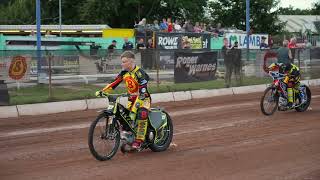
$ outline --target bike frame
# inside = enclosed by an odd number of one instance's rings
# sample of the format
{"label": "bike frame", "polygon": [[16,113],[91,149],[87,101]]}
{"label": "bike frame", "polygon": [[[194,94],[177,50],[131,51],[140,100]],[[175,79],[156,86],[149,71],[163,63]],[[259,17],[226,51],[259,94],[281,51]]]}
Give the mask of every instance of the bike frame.
{"label": "bike frame", "polygon": [[[107,108],[108,109],[103,110],[106,115],[111,116],[113,120],[111,123],[114,126],[117,122],[117,121],[121,120],[126,123],[126,124],[135,135],[136,133],[135,128],[132,126],[130,122],[128,122],[127,118],[122,115],[119,110],[122,108],[128,110],[120,104],[120,97],[127,97],[130,95],[126,94],[109,94],[104,96],[107,96],[109,100],[109,104]],[[111,101],[110,98],[111,100],[110,96],[116,96],[116,100],[115,101]],[[118,120],[119,119],[115,118],[117,116],[122,118]],[[134,121],[131,117],[129,118],[133,121]],[[122,125],[124,125],[120,122],[118,122],[119,123]],[[130,116],[129,114],[128,116]],[[120,107],[121,106],[123,107]]]}
{"label": "bike frame", "polygon": [[274,86],[276,90],[280,93],[286,98],[287,98],[286,83],[283,82],[283,79],[284,81],[286,75],[278,72],[269,71],[269,75],[273,78],[273,81],[272,86]]}

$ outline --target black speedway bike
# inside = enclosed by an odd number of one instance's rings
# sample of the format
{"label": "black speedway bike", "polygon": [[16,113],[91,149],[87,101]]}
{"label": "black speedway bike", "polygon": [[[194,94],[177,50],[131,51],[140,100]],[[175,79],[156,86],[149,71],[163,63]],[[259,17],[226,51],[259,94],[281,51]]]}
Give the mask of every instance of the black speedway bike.
{"label": "black speedway bike", "polygon": [[108,98],[109,104],[107,108],[100,111],[100,113],[97,117],[91,124],[88,135],[88,144],[91,154],[98,160],[103,161],[111,159],[117,152],[120,146],[122,152],[125,153],[133,151],[141,151],[148,148],[155,152],[165,151],[170,146],[173,136],[173,124],[169,114],[160,108],[151,108],[149,112],[147,132],[145,140],[140,149],[132,149],[131,146],[136,136],[137,124],[135,120],[135,114],[120,104],[120,98],[131,96],[128,94],[103,94],[103,97]]}

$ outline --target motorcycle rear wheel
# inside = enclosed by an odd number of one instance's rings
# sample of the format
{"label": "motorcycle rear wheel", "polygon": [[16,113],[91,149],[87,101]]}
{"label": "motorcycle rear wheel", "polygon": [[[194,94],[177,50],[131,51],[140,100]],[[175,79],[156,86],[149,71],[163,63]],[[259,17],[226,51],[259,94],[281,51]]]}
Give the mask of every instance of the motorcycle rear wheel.
{"label": "motorcycle rear wheel", "polygon": [[168,113],[164,112],[166,114],[167,118],[167,126],[164,127],[161,132],[163,136],[162,137],[161,139],[156,139],[153,143],[149,145],[149,147],[152,151],[157,152],[165,151],[170,145],[173,137],[173,124],[171,119]]}
{"label": "motorcycle rear wheel", "polygon": [[[303,104],[298,107],[297,107],[294,109],[298,112],[303,112],[307,110],[311,102],[311,98],[312,98],[310,89],[308,89],[310,88],[306,86],[306,91],[307,101]],[[301,102],[301,99],[300,100]]]}

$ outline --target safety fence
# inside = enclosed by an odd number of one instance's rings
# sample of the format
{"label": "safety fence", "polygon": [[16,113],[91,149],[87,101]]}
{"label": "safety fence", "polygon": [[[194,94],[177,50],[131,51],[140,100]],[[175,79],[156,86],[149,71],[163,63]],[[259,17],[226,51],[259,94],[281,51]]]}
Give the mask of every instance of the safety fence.
{"label": "safety fence", "polygon": [[[271,80],[263,70],[263,66],[265,54],[277,50],[248,50],[242,49],[210,50],[181,49],[177,50],[163,49],[142,49],[133,51],[135,54],[135,61],[137,65],[142,67],[150,76],[150,83],[158,89],[162,86],[166,86],[167,90],[173,91],[179,89],[169,88],[174,85],[183,84],[185,89],[196,89],[217,88],[214,83],[220,84],[222,87],[237,86],[270,82]],[[0,76],[1,88],[4,84],[9,88],[9,92],[20,88],[36,86],[42,83],[42,86],[65,87],[76,89],[84,85],[93,86],[97,89],[107,83],[112,81],[121,70],[121,63],[120,56],[123,50],[100,50],[95,51],[85,50],[69,50],[65,51],[59,50],[47,50],[41,52],[41,58],[38,58],[37,51],[0,51]],[[320,48],[313,48],[309,49],[295,49],[294,56],[294,63],[300,67],[302,74],[302,79],[311,79],[320,78]],[[275,57],[267,60],[267,64],[276,61]],[[200,82],[203,84],[195,84],[195,82]]]}

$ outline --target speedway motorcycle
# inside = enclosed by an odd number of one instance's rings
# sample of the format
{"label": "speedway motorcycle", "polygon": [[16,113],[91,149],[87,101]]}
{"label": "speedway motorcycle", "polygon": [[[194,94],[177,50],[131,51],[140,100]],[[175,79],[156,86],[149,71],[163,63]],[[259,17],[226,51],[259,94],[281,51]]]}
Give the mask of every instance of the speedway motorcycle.
{"label": "speedway motorcycle", "polygon": [[96,159],[101,161],[110,160],[117,152],[120,146],[122,153],[125,153],[135,151],[141,151],[148,148],[155,152],[165,151],[169,147],[173,137],[173,125],[169,114],[162,109],[158,108],[151,108],[149,112],[147,132],[145,140],[140,149],[132,149],[131,146],[135,139],[137,126],[135,119],[136,114],[132,112],[121,104],[120,103],[120,98],[131,96],[128,94],[104,94],[101,96],[108,98],[109,102],[109,106],[105,109],[101,110],[99,115],[97,117],[91,124],[88,136],[88,145],[91,153]]}
{"label": "speedway motorcycle", "polygon": [[[260,104],[261,110],[264,115],[272,115],[276,110],[283,111],[294,109],[298,112],[303,112],[307,110],[310,104],[311,100],[311,92],[308,86],[302,83],[300,83],[300,85],[299,89],[297,89],[293,88],[293,104],[295,104],[291,107],[288,106],[288,102],[287,85],[284,81],[286,75],[278,72],[276,71],[269,71],[268,74],[272,77],[273,81],[272,84],[267,87],[261,99]],[[301,96],[300,95],[299,91],[303,91],[306,97],[305,102],[301,101],[303,100]]]}

